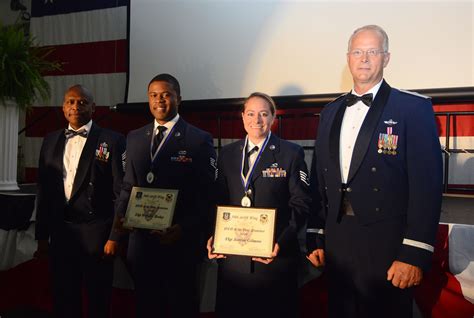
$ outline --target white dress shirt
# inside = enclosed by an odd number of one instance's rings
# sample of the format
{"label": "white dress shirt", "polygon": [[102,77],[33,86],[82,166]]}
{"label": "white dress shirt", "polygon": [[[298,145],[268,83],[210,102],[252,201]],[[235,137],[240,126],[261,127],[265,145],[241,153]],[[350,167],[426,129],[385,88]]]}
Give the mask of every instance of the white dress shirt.
{"label": "white dress shirt", "polygon": [[[253,149],[256,145],[258,147],[258,151],[254,151],[249,157],[248,159],[249,167],[249,172],[251,171],[254,164],[257,158],[258,154],[261,150],[263,146],[266,139],[262,140],[259,144],[254,144],[249,138],[248,140],[246,152],[247,153]],[[271,132],[268,133],[271,134]],[[270,136],[267,137],[270,138]]]}
{"label": "white dress shirt", "polygon": [[[157,154],[167,138],[167,137],[179,119],[179,114],[177,114],[174,118],[162,125],[157,122],[155,118],[154,123],[153,137],[155,137],[158,133],[158,126],[164,126],[167,128],[163,133],[163,138],[160,143],[156,151]],[[152,142],[151,147],[153,146],[153,142],[154,138],[152,138]],[[156,154],[152,154],[152,156],[154,155]]]}
{"label": "white dress shirt", "polygon": [[[63,158],[63,179],[65,196],[67,201],[70,199],[75,178],[80,158],[85,144],[87,139],[81,136],[76,136],[66,139],[66,140]],[[92,119],[87,124],[83,126],[76,130],[69,125],[68,128],[69,129],[76,131],[86,130],[89,134],[92,124]]]}
{"label": "white dress shirt", "polygon": [[[339,149],[340,159],[341,177],[342,183],[346,183],[348,178],[349,172],[353,151],[356,141],[358,135],[364,120],[369,110],[369,108],[361,101],[359,101],[351,106],[346,108],[341,126],[340,137],[340,144]],[[382,79],[380,82],[364,94],[372,93],[374,99],[382,83]],[[352,94],[359,96],[361,96],[352,89]]]}

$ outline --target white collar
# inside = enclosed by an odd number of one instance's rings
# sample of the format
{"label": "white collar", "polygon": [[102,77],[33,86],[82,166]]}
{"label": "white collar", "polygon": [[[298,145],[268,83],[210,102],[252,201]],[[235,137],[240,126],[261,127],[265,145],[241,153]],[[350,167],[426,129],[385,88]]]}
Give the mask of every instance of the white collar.
{"label": "white collar", "polygon": [[82,126],[78,129],[77,130],[73,128],[69,123],[68,128],[69,129],[70,129],[74,131],[79,131],[84,130],[89,133],[91,129],[92,124],[92,120],[91,119],[88,123]]}
{"label": "white collar", "polygon": [[[262,147],[264,143],[267,138],[264,138],[259,144],[255,144],[248,138],[247,148],[246,150],[247,152],[254,148],[256,146],[257,146],[259,150],[263,148]],[[270,130],[268,137],[269,139],[271,135],[271,131]]]}
{"label": "white collar", "polygon": [[360,96],[371,93],[373,94],[373,99],[374,101],[375,97],[379,90],[383,81],[383,77],[382,80],[377,84],[367,91],[366,93],[362,94],[363,95],[356,93],[354,87],[351,91],[351,93],[357,96]]}
{"label": "white collar", "polygon": [[162,125],[157,122],[155,118],[154,123],[154,130],[152,131],[156,132],[158,126],[165,126],[167,129],[167,131],[171,131],[171,130],[178,121],[180,117],[179,114],[176,114],[176,116],[164,124]]}

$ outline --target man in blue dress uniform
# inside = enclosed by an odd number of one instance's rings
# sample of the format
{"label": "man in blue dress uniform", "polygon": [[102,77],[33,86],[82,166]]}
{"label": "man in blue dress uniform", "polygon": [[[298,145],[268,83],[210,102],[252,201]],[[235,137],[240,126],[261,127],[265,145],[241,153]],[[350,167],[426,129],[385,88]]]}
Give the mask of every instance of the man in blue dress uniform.
{"label": "man in blue dress uniform", "polygon": [[[128,133],[127,160],[123,186],[117,205],[117,225],[126,212],[131,192],[133,187],[142,187],[179,190],[173,218],[172,225],[164,231],[136,229],[130,233],[127,258],[131,267],[135,285],[137,317],[165,317],[168,311],[172,317],[196,317],[199,313],[197,289],[197,264],[205,245],[203,237],[209,215],[213,206],[212,193],[215,176],[216,156],[211,135],[187,123],[177,112],[181,99],[179,82],[170,74],[161,74],[154,77],[148,85],[149,108],[155,119],[153,123]],[[111,238],[116,242],[122,237],[119,225]]]}
{"label": "man in blue dress uniform", "polygon": [[343,95],[326,106],[322,113],[316,142],[311,185],[319,184],[319,191],[315,191],[315,203],[321,202],[321,208],[317,209],[308,230],[308,257],[314,265],[323,265],[325,260],[329,283],[329,312],[331,317],[412,317],[413,287],[420,283],[424,272],[430,265],[440,212],[442,187],[442,163],[440,147],[432,106],[430,99],[420,95],[391,88],[383,78],[383,70],[389,63],[388,38],[384,30],[378,26],[370,25],[355,30],[349,41],[347,59],[354,85],[351,93]]}

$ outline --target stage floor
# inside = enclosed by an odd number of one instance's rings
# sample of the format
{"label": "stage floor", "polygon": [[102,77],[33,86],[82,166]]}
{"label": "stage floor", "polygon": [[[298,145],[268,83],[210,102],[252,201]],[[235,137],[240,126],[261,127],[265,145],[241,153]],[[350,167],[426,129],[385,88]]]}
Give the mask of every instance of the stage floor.
{"label": "stage floor", "polygon": [[474,225],[474,195],[457,195],[447,194],[443,195],[442,208],[440,222],[444,223],[448,223],[467,224]]}

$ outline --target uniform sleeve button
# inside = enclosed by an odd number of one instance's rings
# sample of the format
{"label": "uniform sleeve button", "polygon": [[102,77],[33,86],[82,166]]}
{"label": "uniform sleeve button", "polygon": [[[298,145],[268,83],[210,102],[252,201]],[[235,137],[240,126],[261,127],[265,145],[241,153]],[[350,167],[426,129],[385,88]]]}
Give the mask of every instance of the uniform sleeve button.
{"label": "uniform sleeve button", "polygon": [[376,172],[377,171],[376,167],[372,167],[371,170],[372,172]]}
{"label": "uniform sleeve button", "polygon": [[378,208],[375,208],[375,211],[378,212],[380,211],[380,208],[376,207]]}
{"label": "uniform sleeve button", "polygon": [[373,190],[374,192],[378,192],[380,190],[377,188],[373,188]]}
{"label": "uniform sleeve button", "polygon": [[345,190],[348,192],[352,192],[352,188],[349,187]]}

